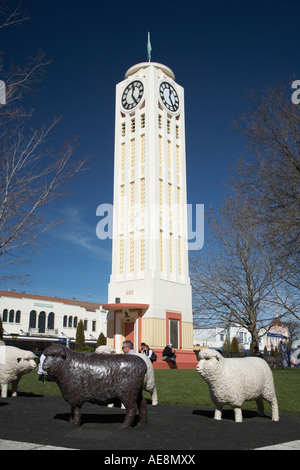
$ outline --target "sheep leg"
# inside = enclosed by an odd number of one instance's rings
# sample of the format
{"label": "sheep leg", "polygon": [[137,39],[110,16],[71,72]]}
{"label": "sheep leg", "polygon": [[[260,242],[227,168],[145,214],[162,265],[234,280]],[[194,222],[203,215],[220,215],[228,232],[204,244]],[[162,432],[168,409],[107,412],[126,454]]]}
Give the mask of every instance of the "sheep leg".
{"label": "sheep leg", "polygon": [[80,426],[81,422],[81,407],[77,406],[78,407],[71,407],[71,416],[69,420],[70,423],[75,426]]}
{"label": "sheep leg", "polygon": [[234,408],[235,422],[243,422],[242,412],[241,408]]}
{"label": "sheep leg", "polygon": [[2,383],[1,386],[1,397],[3,398],[7,398],[7,394],[8,384],[6,384]]}
{"label": "sheep leg", "polygon": [[12,382],[12,397],[16,397],[17,395],[18,384],[20,380],[20,378],[18,378]]}
{"label": "sheep leg", "polygon": [[158,397],[157,390],[156,388],[152,391],[151,395],[152,401],[152,405],[154,406],[158,404]]}
{"label": "sheep leg", "polygon": [[137,409],[137,404],[135,403],[130,405],[125,403],[126,413],[125,419],[123,423],[123,428],[127,428],[131,426],[132,426]]}
{"label": "sheep leg", "polygon": [[271,401],[272,416],[272,420],[275,421],[279,421],[279,412],[278,405],[276,397]]}
{"label": "sheep leg", "polygon": [[256,399],[257,409],[257,414],[259,417],[263,417],[264,415],[264,403],[262,398],[258,398]]}
{"label": "sheep leg", "polygon": [[142,394],[142,392],[140,392],[137,400],[137,404],[139,411],[139,423],[148,423],[148,413],[147,404],[145,399]]}
{"label": "sheep leg", "polygon": [[214,417],[215,420],[221,420],[222,418],[222,406],[218,405],[215,410]]}

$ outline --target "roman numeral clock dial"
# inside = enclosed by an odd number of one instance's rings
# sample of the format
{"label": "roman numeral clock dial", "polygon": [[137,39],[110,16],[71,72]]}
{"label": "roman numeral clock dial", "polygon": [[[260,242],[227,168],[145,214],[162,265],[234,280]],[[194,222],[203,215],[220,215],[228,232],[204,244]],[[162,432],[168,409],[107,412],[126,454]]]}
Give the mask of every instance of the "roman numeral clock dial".
{"label": "roman numeral clock dial", "polygon": [[136,80],[127,85],[122,95],[121,101],[122,105],[125,110],[131,110],[137,106],[141,100],[143,95],[144,89],[143,83],[140,80]]}
{"label": "roman numeral clock dial", "polygon": [[160,97],[163,103],[168,110],[172,112],[177,112],[179,108],[179,98],[177,93],[174,87],[168,82],[165,81],[160,84],[159,93],[160,91]]}

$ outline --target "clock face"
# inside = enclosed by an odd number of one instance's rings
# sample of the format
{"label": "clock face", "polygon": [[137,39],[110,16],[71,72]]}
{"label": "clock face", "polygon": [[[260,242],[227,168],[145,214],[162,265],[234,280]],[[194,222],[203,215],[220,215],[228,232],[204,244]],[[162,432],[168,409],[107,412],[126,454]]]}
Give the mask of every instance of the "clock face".
{"label": "clock face", "polygon": [[179,98],[177,93],[174,87],[168,82],[162,82],[159,89],[160,93],[161,100],[168,110],[172,112],[176,112],[179,108]]}
{"label": "clock face", "polygon": [[123,92],[121,100],[123,108],[126,110],[130,110],[136,107],[140,101],[143,95],[144,89],[143,83],[139,80],[135,80],[128,85]]}

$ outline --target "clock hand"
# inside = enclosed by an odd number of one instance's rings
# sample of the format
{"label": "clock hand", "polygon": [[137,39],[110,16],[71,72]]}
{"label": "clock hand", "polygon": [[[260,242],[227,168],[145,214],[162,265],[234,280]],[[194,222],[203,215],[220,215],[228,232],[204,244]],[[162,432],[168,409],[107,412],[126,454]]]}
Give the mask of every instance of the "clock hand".
{"label": "clock hand", "polygon": [[134,95],[134,92],[135,88],[132,88],[132,97],[133,101],[137,104],[138,103]]}
{"label": "clock hand", "polygon": [[172,94],[173,94],[171,90],[169,90],[169,99],[171,103],[172,106],[174,106],[174,102],[172,98]]}

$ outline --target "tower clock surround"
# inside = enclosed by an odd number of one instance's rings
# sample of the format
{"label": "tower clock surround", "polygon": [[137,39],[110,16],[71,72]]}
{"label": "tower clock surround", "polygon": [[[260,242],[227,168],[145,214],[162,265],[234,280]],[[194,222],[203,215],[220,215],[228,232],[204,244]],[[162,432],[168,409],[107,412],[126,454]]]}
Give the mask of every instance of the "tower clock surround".
{"label": "tower clock surround", "polygon": [[154,62],[143,62],[128,68],[125,79],[116,85],[114,185],[114,206],[112,268],[108,290],[108,304],[103,307],[109,310],[107,321],[107,344],[113,346],[120,354],[122,343],[126,338],[128,317],[132,323],[131,333],[136,351],[144,341],[159,355],[154,368],[168,368],[167,364],[161,360],[161,353],[167,343],[173,342],[177,352],[177,363],[179,368],[194,368],[197,362],[193,349],[193,327],[192,300],[188,261],[187,240],[185,126],[183,87],[176,83],[173,71],[165,65]]}

